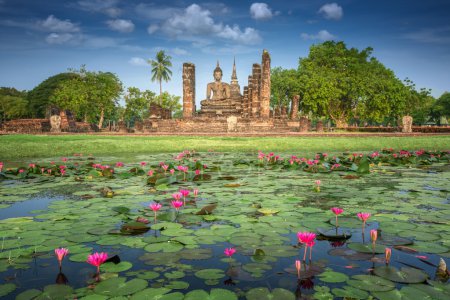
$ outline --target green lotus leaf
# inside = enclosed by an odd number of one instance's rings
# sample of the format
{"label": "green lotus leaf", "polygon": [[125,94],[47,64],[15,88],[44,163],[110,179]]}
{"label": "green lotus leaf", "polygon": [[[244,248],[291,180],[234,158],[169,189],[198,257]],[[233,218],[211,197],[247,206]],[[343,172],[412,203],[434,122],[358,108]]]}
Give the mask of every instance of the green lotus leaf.
{"label": "green lotus leaf", "polygon": [[164,275],[166,278],[171,279],[179,279],[184,277],[185,275],[185,273],[181,271],[174,271],[170,272],[165,272]]}
{"label": "green lotus leaf", "polygon": [[145,251],[152,252],[158,252],[160,251],[172,253],[173,252],[177,252],[184,248],[183,245],[175,241],[167,241],[167,242],[151,244],[147,245],[144,249]]}
{"label": "green lotus leaf", "polygon": [[170,281],[169,284],[165,285],[165,287],[172,289],[185,289],[189,288],[189,283],[184,281]]}
{"label": "green lotus leaf", "polygon": [[163,287],[165,288],[147,288],[140,291],[134,294],[133,295],[130,299],[131,300],[157,300],[162,299],[163,296],[171,291],[171,288],[167,288]]}
{"label": "green lotus leaf", "polygon": [[414,245],[408,246],[416,251],[436,254],[444,253],[449,251],[449,248],[446,247],[435,243],[429,242],[414,242]]}
{"label": "green lotus leaf", "polygon": [[184,300],[236,300],[238,299],[237,295],[233,292],[228,290],[217,288],[215,289],[211,289],[210,293],[207,292],[203,290],[193,290],[186,294]]}
{"label": "green lotus leaf", "polygon": [[359,252],[366,253],[373,253],[380,254],[385,252],[385,246],[376,244],[374,250],[371,243],[367,244],[357,243],[350,243],[346,246],[351,249]]}
{"label": "green lotus leaf", "polygon": [[111,296],[123,296],[133,294],[142,290],[146,288],[149,283],[145,280],[137,278],[128,281],[123,277],[116,277],[118,278],[113,278],[100,282],[94,289],[95,293],[102,295]]}
{"label": "green lotus leaf", "polygon": [[355,299],[367,299],[369,295],[366,291],[361,290],[350,286],[346,286],[342,288],[336,288],[332,289],[332,293],[336,296],[339,297]]}
{"label": "green lotus leaf", "polygon": [[73,288],[69,286],[65,285],[64,285],[52,284],[54,285],[49,285],[44,287],[44,290],[36,299],[42,300],[47,299],[61,299],[72,298],[69,296],[71,296],[73,292]]}
{"label": "green lotus leaf", "polygon": [[5,296],[9,294],[15,290],[16,289],[16,285],[12,283],[7,283],[5,284],[0,284],[0,296]]}
{"label": "green lotus leaf", "polygon": [[412,268],[406,267],[402,267],[399,271],[397,268],[389,266],[379,266],[374,269],[374,272],[376,275],[394,282],[405,283],[420,283],[426,281],[429,275],[420,270]]}
{"label": "green lotus leaf", "polygon": [[382,292],[372,292],[373,295],[380,300],[403,300],[402,293],[398,290],[390,290],[392,291]]}
{"label": "green lotus leaf", "polygon": [[205,249],[199,248],[201,249],[185,249],[177,253],[182,259],[193,260],[202,260],[211,258],[213,256],[213,252],[212,249],[208,248],[203,248]]}
{"label": "green lotus leaf", "polygon": [[17,295],[15,299],[18,300],[29,300],[34,299],[39,296],[42,292],[42,291],[35,289],[29,289]]}
{"label": "green lotus leaf", "polygon": [[294,300],[296,299],[295,295],[291,292],[285,289],[280,288],[276,288],[271,291],[267,288],[263,287],[265,288],[254,288],[249,290],[246,294],[246,299],[249,300],[275,300],[279,299],[288,300]]}
{"label": "green lotus leaf", "polygon": [[347,282],[349,285],[359,289],[372,292],[373,291],[378,291],[382,292],[391,290],[395,288],[395,284],[392,281],[381,278],[381,277],[369,275],[356,275],[351,277],[353,278]]}
{"label": "green lotus leaf", "polygon": [[125,261],[121,261],[120,263],[116,264],[112,262],[108,262],[101,265],[100,269],[104,272],[112,272],[116,273],[121,272],[128,270],[133,267],[132,263]]}
{"label": "green lotus leaf", "polygon": [[335,272],[329,269],[326,270],[326,271],[318,275],[319,279],[324,282],[333,283],[344,282],[348,280],[348,276],[345,274],[337,272]]}
{"label": "green lotus leaf", "polygon": [[202,279],[219,279],[225,277],[225,274],[223,270],[219,269],[205,269],[195,272],[195,276]]}

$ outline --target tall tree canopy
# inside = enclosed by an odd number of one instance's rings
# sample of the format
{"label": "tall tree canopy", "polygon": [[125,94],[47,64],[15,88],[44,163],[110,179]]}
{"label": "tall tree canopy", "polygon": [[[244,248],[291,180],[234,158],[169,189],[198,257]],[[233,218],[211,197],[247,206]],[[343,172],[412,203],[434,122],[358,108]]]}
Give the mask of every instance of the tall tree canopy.
{"label": "tall tree canopy", "polygon": [[82,65],[82,69],[73,71],[78,76],[60,83],[57,89],[53,94],[51,98],[52,102],[63,109],[68,109],[75,113],[78,117],[82,117],[85,121],[94,122],[98,122],[98,127],[101,128],[106,114],[112,114],[118,103],[119,98],[123,90],[122,83],[115,74],[108,72],[94,72],[88,71]]}
{"label": "tall tree canopy", "polygon": [[299,59],[299,78],[302,90],[302,105],[319,115],[328,116],[335,121],[337,127],[346,127],[350,118],[354,117],[380,121],[385,117],[391,114],[399,114],[408,93],[406,88],[393,72],[385,67],[375,58],[371,56],[373,48],[367,48],[361,51],[355,48],[348,49],[343,42],[328,41],[321,44],[312,46],[308,57]]}
{"label": "tall tree canopy", "polygon": [[148,90],[144,91],[140,91],[140,89],[135,87],[129,87],[126,94],[124,98],[126,106],[124,113],[124,119],[129,122],[139,121],[143,120],[149,116],[149,106],[152,101],[154,101],[155,97],[156,96],[154,92]]}
{"label": "tall tree canopy", "polygon": [[280,108],[283,107],[289,107],[289,104],[292,98],[300,93],[301,89],[299,78],[297,70],[293,69],[284,69],[280,67],[276,67],[271,70],[271,106]]}
{"label": "tall tree canopy", "polygon": [[33,117],[40,118],[45,117],[48,106],[52,104],[50,100],[52,98],[53,94],[60,84],[65,81],[73,79],[79,76],[78,74],[71,72],[65,72],[52,76],[45,80],[29,92],[27,96],[30,111]]}
{"label": "tall tree canopy", "polygon": [[432,110],[431,115],[436,122],[437,124],[441,125],[442,121],[448,124],[448,120],[450,117],[450,94],[449,92],[445,92],[439,97],[432,107]]}
{"label": "tall tree canopy", "polygon": [[2,121],[19,118],[28,117],[31,115],[28,108],[27,93],[26,91],[19,91],[14,88],[4,87],[0,87],[0,122]]}
{"label": "tall tree canopy", "polygon": [[156,59],[154,60],[148,60],[148,62],[151,66],[151,71],[152,75],[151,80],[152,82],[157,81],[159,82],[160,88],[160,96],[162,96],[162,83],[163,79],[166,82],[170,80],[171,79],[172,71],[168,67],[172,67],[171,58],[172,60],[171,56],[166,55],[164,51],[160,50],[156,55]]}

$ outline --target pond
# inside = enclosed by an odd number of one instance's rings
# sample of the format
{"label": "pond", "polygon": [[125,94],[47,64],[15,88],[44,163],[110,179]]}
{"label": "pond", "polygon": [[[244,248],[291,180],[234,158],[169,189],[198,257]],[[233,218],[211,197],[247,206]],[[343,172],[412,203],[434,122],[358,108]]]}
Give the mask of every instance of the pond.
{"label": "pond", "polygon": [[[379,152],[330,155],[322,153],[306,158],[289,154],[190,152],[175,154],[143,155],[129,158],[83,156],[79,154],[70,157],[21,162],[5,162],[0,173],[0,296],[10,299],[219,299],[335,299],[344,297],[358,299],[450,299],[448,272],[444,267],[450,258],[449,152],[411,152],[386,149]],[[97,267],[86,262],[94,252],[108,253],[108,260]],[[59,266],[54,250],[62,247],[69,250]],[[306,232],[310,232],[313,243],[304,241]],[[360,213],[367,213],[365,223]]]}

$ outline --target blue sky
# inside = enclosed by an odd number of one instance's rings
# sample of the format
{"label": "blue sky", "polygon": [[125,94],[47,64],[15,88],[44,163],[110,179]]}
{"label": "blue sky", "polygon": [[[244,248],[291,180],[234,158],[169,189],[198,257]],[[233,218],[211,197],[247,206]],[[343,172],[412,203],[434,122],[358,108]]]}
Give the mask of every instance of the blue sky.
{"label": "blue sky", "polygon": [[435,97],[450,89],[450,0],[408,1],[364,1],[360,0],[330,1],[303,0],[254,2],[250,1],[187,1],[81,0],[77,1],[55,0],[38,1],[32,0],[0,0],[0,86],[8,86],[30,90],[48,77],[85,64],[88,70],[115,72],[127,87],[131,86],[158,91],[158,84],[150,81],[150,68],[145,60],[153,58],[158,50],[163,49],[173,58],[173,76],[171,82],[163,84],[163,89],[178,95],[182,94],[181,71],[183,62],[193,62],[196,66],[196,102],[205,98],[206,84],[213,80],[212,73],[218,59],[224,72],[224,81],[230,82],[233,58],[236,57],[237,74],[241,88],[245,85],[253,63],[260,62],[262,50],[266,49],[271,53],[273,67],[298,68],[298,58],[307,56],[310,45],[328,40],[344,41],[348,46],[360,48],[374,47],[373,55],[394,72],[401,79],[408,77],[419,87],[431,88]]}

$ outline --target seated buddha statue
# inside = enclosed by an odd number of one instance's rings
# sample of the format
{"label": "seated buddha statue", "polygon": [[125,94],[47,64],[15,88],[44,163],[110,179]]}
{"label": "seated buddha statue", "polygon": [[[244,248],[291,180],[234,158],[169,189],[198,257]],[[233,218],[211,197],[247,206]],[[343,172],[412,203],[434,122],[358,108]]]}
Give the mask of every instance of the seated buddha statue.
{"label": "seated buddha statue", "polygon": [[221,81],[223,74],[222,70],[219,65],[218,62],[213,74],[215,81],[207,84],[206,99],[200,102],[202,106],[217,105],[225,104],[229,100],[231,95],[230,90],[230,85]]}

